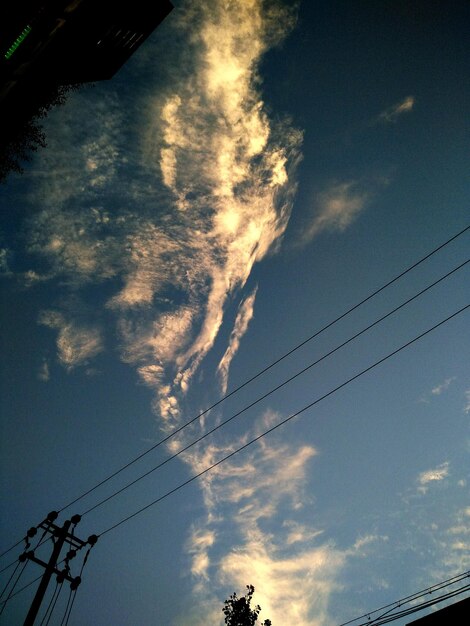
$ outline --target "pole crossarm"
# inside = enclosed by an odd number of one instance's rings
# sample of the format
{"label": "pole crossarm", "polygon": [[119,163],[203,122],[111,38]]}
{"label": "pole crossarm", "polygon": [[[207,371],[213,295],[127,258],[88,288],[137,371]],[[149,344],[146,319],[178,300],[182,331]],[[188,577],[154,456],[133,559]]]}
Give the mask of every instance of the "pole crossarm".
{"label": "pole crossarm", "polygon": [[[61,570],[56,567],[52,569],[52,574],[56,574],[61,581],[66,580],[71,583],[74,582],[76,577],[72,577],[69,573],[69,568],[67,567]],[[19,560],[22,561],[28,559],[40,565],[46,569],[49,564],[35,556],[33,551],[29,551],[21,556]]]}

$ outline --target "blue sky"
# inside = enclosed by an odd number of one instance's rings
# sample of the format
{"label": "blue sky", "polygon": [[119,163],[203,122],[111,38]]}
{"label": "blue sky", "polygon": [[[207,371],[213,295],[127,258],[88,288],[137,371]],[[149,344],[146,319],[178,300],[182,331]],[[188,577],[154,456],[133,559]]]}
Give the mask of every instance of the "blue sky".
{"label": "blue sky", "polygon": [[[207,2],[176,2],[172,13],[113,80],[82,89],[45,121],[49,147],[37,153],[22,176],[12,175],[1,190],[2,344],[2,543],[7,547],[52,509],[57,510],[223,396],[468,225],[467,145],[469,98],[464,38],[470,12],[465,3],[380,1],[298,3],[211,0]],[[275,626],[338,624],[469,568],[468,417],[470,410],[468,316],[465,312],[182,490],[102,537],[90,557],[70,624],[221,624],[223,599],[253,583],[256,601]],[[120,496],[84,516],[76,532],[84,537],[107,529],[469,303],[467,265],[427,293]],[[410,273],[139,462],[63,514],[83,512],[318,358],[467,259],[468,231]],[[10,620],[20,620],[31,598],[26,591],[8,605]],[[32,564],[24,576],[35,577]]]}

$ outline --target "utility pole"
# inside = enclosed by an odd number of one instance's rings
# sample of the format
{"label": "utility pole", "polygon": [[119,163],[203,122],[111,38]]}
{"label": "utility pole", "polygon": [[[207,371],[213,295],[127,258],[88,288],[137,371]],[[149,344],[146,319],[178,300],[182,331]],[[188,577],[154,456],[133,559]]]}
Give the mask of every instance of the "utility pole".
{"label": "utility pole", "polygon": [[[69,520],[65,521],[61,528],[53,523],[58,516],[57,512],[53,511],[47,517],[38,527],[44,531],[44,536],[50,533],[54,546],[48,563],[36,557],[33,550],[23,553],[20,557],[20,561],[25,561],[28,559],[44,567],[44,573],[28,613],[24,622],[24,626],[33,626],[50,581],[53,574],[56,574],[60,583],[66,580],[70,582],[72,591],[76,590],[81,582],[80,576],[72,577],[70,573],[69,561],[75,557],[78,551],[88,544],[91,548],[96,542],[98,538],[96,535],[91,535],[87,541],[83,541],[69,532],[70,527],[77,525],[81,518],[80,515],[75,515]],[[61,570],[58,569],[58,561],[63,547],[65,543],[69,544],[71,548],[67,553],[65,560],[65,567]]]}

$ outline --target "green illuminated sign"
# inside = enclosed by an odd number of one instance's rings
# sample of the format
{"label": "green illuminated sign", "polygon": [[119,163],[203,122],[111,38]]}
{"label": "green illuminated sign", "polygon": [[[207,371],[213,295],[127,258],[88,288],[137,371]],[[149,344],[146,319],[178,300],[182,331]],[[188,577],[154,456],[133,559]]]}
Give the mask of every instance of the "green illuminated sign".
{"label": "green illuminated sign", "polygon": [[31,31],[31,26],[27,25],[25,28],[13,43],[4,55],[5,59],[9,59],[14,53],[24,40]]}

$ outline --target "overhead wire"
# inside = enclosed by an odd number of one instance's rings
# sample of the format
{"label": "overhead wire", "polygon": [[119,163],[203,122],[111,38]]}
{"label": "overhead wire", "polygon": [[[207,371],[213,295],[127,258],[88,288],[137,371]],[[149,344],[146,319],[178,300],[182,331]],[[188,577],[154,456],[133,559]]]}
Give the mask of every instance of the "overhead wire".
{"label": "overhead wire", "polygon": [[[198,478],[237,453],[263,437],[313,406],[386,360],[434,330],[468,308],[469,304],[453,314],[419,335],[396,350],[381,359],[335,388],[301,409],[243,446],[229,454],[225,457],[162,496],[131,515],[103,531],[101,535],[106,534],[118,526],[131,519],[151,506],[162,500]],[[470,262],[469,259],[456,267],[446,274],[435,281],[407,300],[405,301],[358,333],[339,346],[320,358],[321,361],[327,356],[349,342],[401,308],[424,293],[443,280]],[[13,594],[13,588],[9,595],[9,599],[17,595],[41,578],[41,575]],[[276,389],[282,386],[308,369],[313,366],[314,362],[277,387]],[[44,543],[44,537],[41,537],[36,548]],[[344,626],[356,620],[352,620],[340,626]],[[184,449],[196,444],[200,439]],[[0,604],[6,605],[7,599]],[[14,564],[12,563],[3,570],[3,571]],[[206,437],[211,431],[208,432],[202,438]],[[258,403],[259,399],[252,403],[254,404]],[[175,454],[181,454],[182,450]],[[84,563],[88,557],[87,553]],[[246,407],[242,410],[245,410],[250,407]],[[273,389],[268,393],[273,393]],[[71,600],[73,606],[74,599]],[[169,461],[171,457],[164,462]]]}
{"label": "overhead wire", "polygon": [[187,427],[195,422],[226,400],[254,381],[295,352],[373,298],[455,240],[469,230],[470,226],[467,226],[438,246],[414,263],[357,303],[315,332],[304,340],[263,368],[258,372],[185,423],[180,426],[154,444],[146,450],[132,459],[127,463],[83,493],[62,507],[59,512],[63,511],[79,501],[163,444]]}
{"label": "overhead wire", "polygon": [[[297,416],[380,364],[466,310],[470,305],[466,305],[454,313],[362,371],[274,426],[189,479],[145,506],[101,532],[100,536],[106,534],[200,477]],[[340,316],[332,322],[275,361],[191,420],[175,430],[163,439],[103,481],[61,509],[62,511],[84,497],[169,439],[198,419],[210,410],[244,387],[328,328],[377,294],[406,273],[412,269],[460,235],[467,231],[470,227],[467,227],[395,278]],[[467,260],[403,303],[319,359],[322,360],[374,326],[467,264],[470,260]],[[152,470],[153,471],[176,456],[180,454],[246,410],[309,369],[319,361],[316,361],[285,381],[251,404],[174,455]],[[8,601],[41,578],[36,578],[15,593],[13,592],[27,564],[27,560],[6,600],[0,602],[3,606],[0,613],[2,613]],[[122,489],[86,511],[88,513],[138,481],[133,481]],[[72,599],[68,603],[64,618],[68,622],[75,599],[76,589]],[[21,544],[23,540],[20,540],[0,555],[3,556]],[[1,570],[1,573],[13,566],[14,562]],[[447,598],[446,596],[431,603],[442,601]],[[16,571],[16,567],[8,583],[9,584]],[[381,624],[387,621],[376,622],[375,619],[373,623]],[[137,479],[143,479],[149,472]],[[57,601],[57,596],[54,603],[54,608]],[[451,593],[448,597],[455,595]]]}
{"label": "overhead wire", "polygon": [[401,346],[359,372],[342,383],[305,406],[241,446],[183,482],[156,499],[102,531],[98,536],[99,538],[115,529],[178,491],[214,469],[218,466],[287,423],[291,420],[337,392],[387,360],[394,356],[414,343],[465,311],[470,308],[470,304],[467,304],[439,322],[421,333]]}
{"label": "overhead wire", "polygon": [[[15,593],[11,594],[10,599],[18,595],[42,578],[42,574],[37,577],[22,587],[22,588],[15,592]],[[8,600],[1,600],[0,603],[1,604],[5,605],[7,601]]]}
{"label": "overhead wire", "polygon": [[21,539],[7,549],[0,553],[0,558],[2,557],[14,549],[23,542],[24,539]]}
{"label": "overhead wire", "polygon": [[[10,564],[6,566],[0,570],[0,574],[1,574],[6,571],[18,562],[18,559],[16,559],[16,560],[9,563]],[[1,594],[0,597],[1,599]]]}
{"label": "overhead wire", "polygon": [[190,443],[168,457],[161,462],[89,508],[81,513],[82,517],[96,509],[125,491],[182,454],[256,405],[318,364],[376,326],[383,321],[415,300],[462,268],[470,262],[470,258],[466,260],[418,292],[384,315],[380,317],[370,324],[340,344],[276,386],[209,430],[195,440]]}
{"label": "overhead wire", "polygon": [[[28,560],[26,560],[23,564],[23,566],[20,571],[6,598],[6,599],[1,601],[2,606],[0,610],[0,616],[2,615],[4,610],[6,606],[13,596],[14,594],[13,593],[26,568],[28,564]],[[11,582],[12,577],[11,577],[8,584]],[[16,568],[15,571],[16,573]]]}
{"label": "overhead wire", "polygon": [[353,623],[365,618],[370,619],[371,616],[385,609],[393,608],[415,600],[421,597],[429,594],[451,585],[456,584],[466,578],[470,577],[470,570],[467,570],[435,584],[392,602],[354,618],[340,624],[337,626],[348,626]]}
{"label": "overhead wire", "polygon": [[71,588],[69,594],[64,614],[60,623],[60,626],[64,626],[65,623],[66,625],[66,618],[68,622],[68,614],[70,605],[74,592]]}
{"label": "overhead wire", "polygon": [[[13,593],[21,578],[26,568],[29,563],[29,559],[27,558],[26,551],[33,544],[29,540],[33,538],[36,534],[36,527],[29,530],[27,534],[24,538],[25,544],[24,552],[18,559],[18,563],[10,577],[0,596],[0,600],[8,588],[15,575],[22,562],[24,567],[22,567],[5,600],[1,600],[0,605],[1,603],[0,616],[1,616],[11,598],[17,595]],[[47,531],[44,531],[34,547],[35,551],[46,541],[44,538]],[[11,565],[4,569],[8,569]],[[32,530],[34,533],[30,534]]]}
{"label": "overhead wire", "polygon": [[380,626],[383,624],[391,622],[406,616],[423,610],[424,609],[459,595],[469,590],[470,590],[470,584],[463,587],[428,601],[420,603],[420,604],[398,612],[393,614],[390,614],[382,618],[378,618],[375,620],[359,623],[358,626]]}
{"label": "overhead wire", "polygon": [[0,594],[0,600],[6,592],[19,567],[21,563],[18,559],[9,566],[8,567],[3,569],[2,572],[11,567],[11,566],[16,564],[16,566],[9,578],[7,582],[3,588],[1,593]]}
{"label": "overhead wire", "polygon": [[56,606],[58,598],[62,589],[63,583],[56,579],[56,586],[52,595],[51,596],[48,606],[41,621],[39,626],[48,626],[49,623]]}
{"label": "overhead wire", "polygon": [[[58,512],[62,512],[88,495],[134,464],[186,428],[201,418],[213,409],[267,372],[292,354],[366,303],[393,284],[465,233],[470,229],[470,225],[465,227],[421,258],[354,305],[289,350],[225,395],[188,421],[180,426],[109,475],[60,508]],[[0,559],[24,541],[20,540],[0,554]]]}
{"label": "overhead wire", "polygon": [[[41,574],[35,578],[14,593],[13,592],[7,600],[0,600],[0,605],[3,605],[0,615],[8,600],[18,595],[27,589],[42,578],[43,574]],[[83,572],[85,566],[87,562],[92,548],[96,544],[92,543],[88,548],[81,566],[79,578],[80,578]],[[68,562],[68,558],[66,555],[58,564],[57,562],[57,568],[63,564]],[[71,608],[73,607],[69,607],[69,616],[70,618]],[[65,619],[66,614],[65,612],[63,619]],[[79,582],[77,586],[78,588]],[[70,603],[70,597],[69,600]],[[49,618],[50,621],[50,615]]]}
{"label": "overhead wire", "polygon": [[[40,522],[39,524],[29,529],[25,537],[17,542],[8,549],[1,553],[0,558],[7,554],[19,545],[25,541],[25,545],[24,552],[31,545],[29,539],[33,538],[43,522]],[[39,542],[34,549],[37,549],[44,543],[50,539],[49,537],[44,539],[45,533],[43,533]],[[11,564],[0,570],[0,574],[1,573],[13,565]]]}
{"label": "overhead wire", "polygon": [[[69,601],[65,610],[64,616],[61,622],[61,626],[68,626],[69,620],[72,613],[73,606],[77,597],[78,588],[81,582],[82,578],[83,571],[90,555],[91,550],[94,544],[89,546],[89,547],[82,562],[82,566],[80,569],[80,573],[74,581],[70,586],[71,593],[69,597]],[[72,600],[70,603],[70,599]]]}

